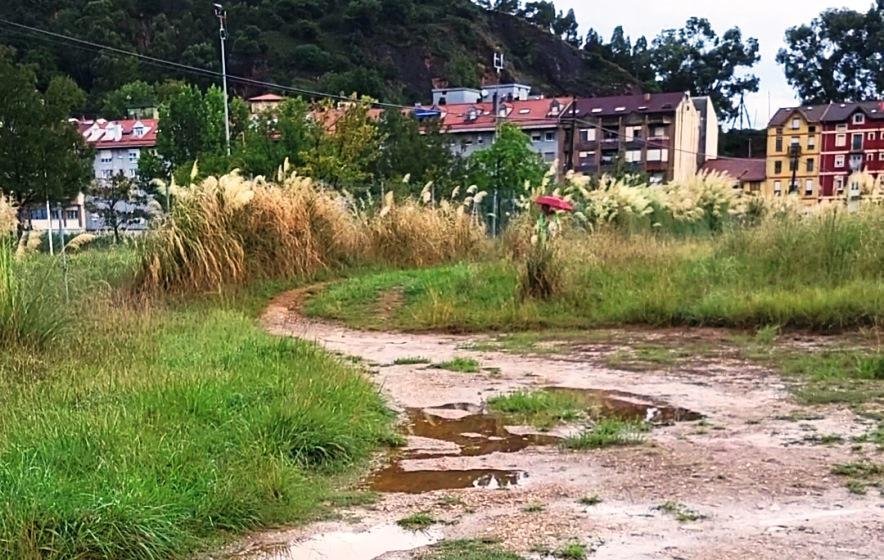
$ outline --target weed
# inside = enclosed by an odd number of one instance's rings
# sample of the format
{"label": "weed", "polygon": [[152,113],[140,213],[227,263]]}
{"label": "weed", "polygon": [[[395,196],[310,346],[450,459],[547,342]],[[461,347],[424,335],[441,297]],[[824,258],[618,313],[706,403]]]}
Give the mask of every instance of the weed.
{"label": "weed", "polygon": [[431,360],[421,357],[406,357],[402,358],[398,358],[394,360],[393,364],[398,366],[407,365],[417,365],[430,364]]}
{"label": "weed", "polygon": [[554,557],[565,560],[586,560],[588,552],[588,547],[584,544],[577,542],[571,542],[561,547],[554,552]]}
{"label": "weed", "polygon": [[564,448],[578,450],[585,450],[616,446],[638,445],[644,441],[644,433],[648,429],[645,423],[609,418],[601,420],[590,428],[585,430],[579,434],[566,438],[563,443]]}
{"label": "weed", "polygon": [[459,540],[457,541],[446,541],[434,547],[426,555],[420,556],[421,560],[524,560],[519,556],[503,549],[493,541]]}
{"label": "weed", "polygon": [[587,506],[594,506],[603,502],[602,498],[597,495],[588,496],[582,497],[579,501],[580,504]]}
{"label": "weed", "polygon": [[478,361],[472,358],[456,357],[451,360],[444,362],[434,364],[434,368],[460,373],[478,373],[480,370],[480,365]]}
{"label": "weed", "polygon": [[836,475],[861,479],[870,479],[876,476],[884,474],[884,465],[882,465],[866,461],[858,462],[834,465],[832,473]]}
{"label": "weed", "polygon": [[489,399],[488,406],[490,410],[504,414],[521,422],[528,423],[541,428],[548,428],[560,422],[572,422],[582,417],[582,404],[576,396],[564,393],[541,390],[532,392],[518,392]]}
{"label": "weed", "polygon": [[707,517],[679,502],[668,501],[656,507],[660,511],[674,516],[677,521],[681,523],[692,522],[704,519]]}
{"label": "weed", "polygon": [[412,531],[426,530],[433,525],[439,522],[427,512],[418,512],[400,519],[395,523],[403,528]]}
{"label": "weed", "polygon": [[845,485],[849,492],[853,494],[860,495],[865,495],[867,492],[867,484],[861,481],[855,480],[849,480]]}

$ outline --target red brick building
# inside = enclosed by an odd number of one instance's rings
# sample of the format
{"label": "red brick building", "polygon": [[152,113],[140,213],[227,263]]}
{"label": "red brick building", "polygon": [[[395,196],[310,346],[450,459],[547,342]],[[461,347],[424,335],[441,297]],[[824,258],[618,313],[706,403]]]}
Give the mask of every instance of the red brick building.
{"label": "red brick building", "polygon": [[833,197],[843,197],[849,188],[848,179],[853,172],[864,171],[876,178],[884,172],[884,101],[873,102],[835,103],[828,105],[821,119],[823,128],[820,173],[820,198]]}

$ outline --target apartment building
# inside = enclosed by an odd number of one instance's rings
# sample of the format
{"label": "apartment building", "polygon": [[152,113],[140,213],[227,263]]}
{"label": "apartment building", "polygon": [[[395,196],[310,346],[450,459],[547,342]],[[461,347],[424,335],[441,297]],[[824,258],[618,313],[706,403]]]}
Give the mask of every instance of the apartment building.
{"label": "apartment building", "polygon": [[443,131],[454,136],[452,147],[455,154],[467,157],[473,153],[491,146],[494,140],[496,129],[500,123],[507,122],[516,125],[530,137],[532,150],[541,155],[546,162],[563,161],[566,132],[562,119],[571,106],[572,98],[551,98],[547,99],[530,99],[498,102],[496,113],[494,102],[486,102],[438,105],[433,109],[441,122]]}
{"label": "apartment building", "polygon": [[876,178],[884,173],[884,101],[830,104],[824,114],[820,174],[820,190],[819,195],[822,200],[858,196],[858,185],[850,185],[850,176],[857,172],[865,172]]}
{"label": "apartment building", "polygon": [[140,158],[143,151],[155,148],[157,137],[157,119],[130,119],[118,121],[108,121],[104,119],[78,121],[78,127],[87,144],[95,149],[95,158],[93,166],[96,180],[107,180],[120,173],[131,178],[136,177]]}
{"label": "apartment building", "polygon": [[568,138],[565,151],[574,170],[586,174],[601,174],[612,171],[620,164],[632,170],[645,173],[654,184],[687,178],[695,174],[702,163],[717,157],[718,125],[711,102],[704,100],[695,101],[688,93],[675,92],[578,99],[573,112],[569,111],[568,117],[574,116],[575,138]]}
{"label": "apartment building", "polygon": [[766,196],[781,196],[785,194],[795,194],[808,201],[815,200],[820,192],[820,164],[822,140],[822,124],[828,105],[814,105],[794,108],[784,108],[777,111],[769,122],[767,138],[767,179],[762,193]]}

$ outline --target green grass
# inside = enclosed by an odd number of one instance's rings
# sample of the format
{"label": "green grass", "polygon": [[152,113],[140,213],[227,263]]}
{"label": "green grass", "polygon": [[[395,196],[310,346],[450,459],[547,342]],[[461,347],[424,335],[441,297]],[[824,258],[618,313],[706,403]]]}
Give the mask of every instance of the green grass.
{"label": "green grass", "polygon": [[431,360],[421,357],[406,357],[402,358],[398,358],[394,360],[393,364],[398,366],[405,365],[419,365],[430,364]]}
{"label": "green grass", "polygon": [[439,522],[427,512],[419,512],[400,519],[396,522],[400,527],[412,531],[421,531],[426,529]]}
{"label": "green grass", "polygon": [[307,343],[267,336],[254,321],[270,288],[193,301],[137,307],[103,293],[101,282],[134,260],[114,253],[86,254],[71,261],[72,317],[62,340],[37,354],[25,348],[4,349],[0,356],[0,452],[0,557],[27,560],[59,560],[72,558],[145,559],[190,557],[194,551],[217,545],[236,534],[276,525],[304,522],[324,513],[329,506],[363,500],[338,493],[374,449],[392,440],[393,418],[376,390],[356,369]]}
{"label": "green grass", "polygon": [[581,418],[584,405],[576,395],[565,393],[541,390],[530,392],[522,391],[489,399],[487,403],[489,410],[503,414],[516,421],[542,428],[548,428],[562,422],[572,422]]}
{"label": "green grass", "polygon": [[434,368],[441,369],[458,373],[478,373],[480,370],[480,365],[478,361],[472,358],[456,357],[451,360],[439,363],[433,365]]}
{"label": "green grass", "polygon": [[587,506],[594,506],[600,504],[604,500],[597,495],[593,495],[591,496],[587,496],[583,497],[579,500],[578,500],[580,504]]}
{"label": "green grass", "polygon": [[505,550],[495,543],[491,542],[472,540],[459,540],[455,541],[446,541],[436,546],[426,555],[420,556],[421,560],[523,560],[523,558]]}
{"label": "green grass", "polygon": [[554,557],[564,560],[586,560],[588,552],[588,547],[584,544],[577,542],[571,542],[561,547],[554,552]]}
{"label": "green grass", "polygon": [[[880,264],[884,259],[884,212],[870,212],[856,216],[840,216],[769,222],[758,228],[736,228],[717,236],[615,235],[604,232],[595,236],[583,234],[568,241],[565,258],[568,262],[561,293],[546,301],[519,297],[518,265],[503,261],[450,265],[423,270],[395,271],[349,279],[334,285],[307,303],[308,314],[340,319],[358,327],[458,331],[569,329],[629,324],[726,326],[767,330],[758,335],[763,339],[775,337],[776,326],[827,331],[880,324],[884,318],[884,284]],[[392,314],[383,315],[370,311],[380,293],[399,287],[405,300]]]}
{"label": "green grass", "polygon": [[647,426],[640,422],[622,420],[614,418],[608,418],[600,420],[590,428],[585,430],[578,434],[566,438],[563,443],[564,448],[576,450],[586,450],[617,446],[640,445],[644,440],[644,434],[647,430]]}
{"label": "green grass", "polygon": [[655,508],[674,517],[679,523],[695,522],[706,518],[706,516],[678,502],[668,501]]}
{"label": "green grass", "polygon": [[859,495],[866,495],[868,487],[873,486],[878,487],[884,494],[884,465],[865,460],[855,462],[835,465],[832,469],[833,474],[846,478],[845,485],[849,492]]}

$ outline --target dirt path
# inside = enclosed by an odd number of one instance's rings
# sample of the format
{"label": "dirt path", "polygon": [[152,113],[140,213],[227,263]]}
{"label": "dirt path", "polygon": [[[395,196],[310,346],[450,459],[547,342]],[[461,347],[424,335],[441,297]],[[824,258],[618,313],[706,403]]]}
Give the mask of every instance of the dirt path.
{"label": "dirt path", "polygon": [[[611,348],[586,343],[566,355],[523,356],[493,351],[473,351],[463,348],[481,337],[362,332],[301,318],[294,309],[298,293],[278,297],[265,313],[265,326],[273,333],[313,340],[332,351],[360,358],[371,366],[371,375],[395,408],[404,411],[439,408],[430,418],[465,418],[491,396],[516,390],[555,386],[628,392],[627,402],[681,407],[704,415],[703,422],[678,422],[653,429],[644,445],[576,453],[549,446],[522,446],[485,453],[458,452],[458,444],[413,435],[394,470],[404,479],[445,486],[447,471],[497,473],[472,482],[495,487],[517,481],[503,491],[486,488],[448,489],[422,493],[385,493],[375,505],[346,512],[354,521],[331,522],[257,537],[240,551],[245,557],[303,560],[316,558],[403,559],[419,556],[419,547],[441,539],[491,538],[528,557],[541,558],[536,550],[553,550],[570,541],[579,541],[596,549],[590,558],[631,559],[844,559],[879,558],[884,547],[884,502],[875,488],[863,497],[849,493],[841,479],[830,473],[833,465],[880,453],[872,448],[856,449],[848,438],[868,431],[868,422],[839,407],[804,409],[795,404],[780,377],[732,359],[700,360],[674,372],[665,368],[636,372],[611,368],[603,358]],[[453,373],[420,365],[392,365],[395,360],[419,356],[438,362],[464,355],[476,359],[484,369],[478,374]],[[425,512],[445,522],[410,540],[393,523],[414,512]],[[703,516],[700,520],[682,521],[658,507],[673,501]],[[846,442],[826,446],[812,443],[813,436],[840,434]],[[578,499],[598,494],[602,503],[584,506]],[[268,544],[285,545],[282,553],[266,554]],[[510,440],[486,436],[485,443]],[[677,345],[680,332],[667,333]],[[385,542],[377,551],[369,543]]]}

